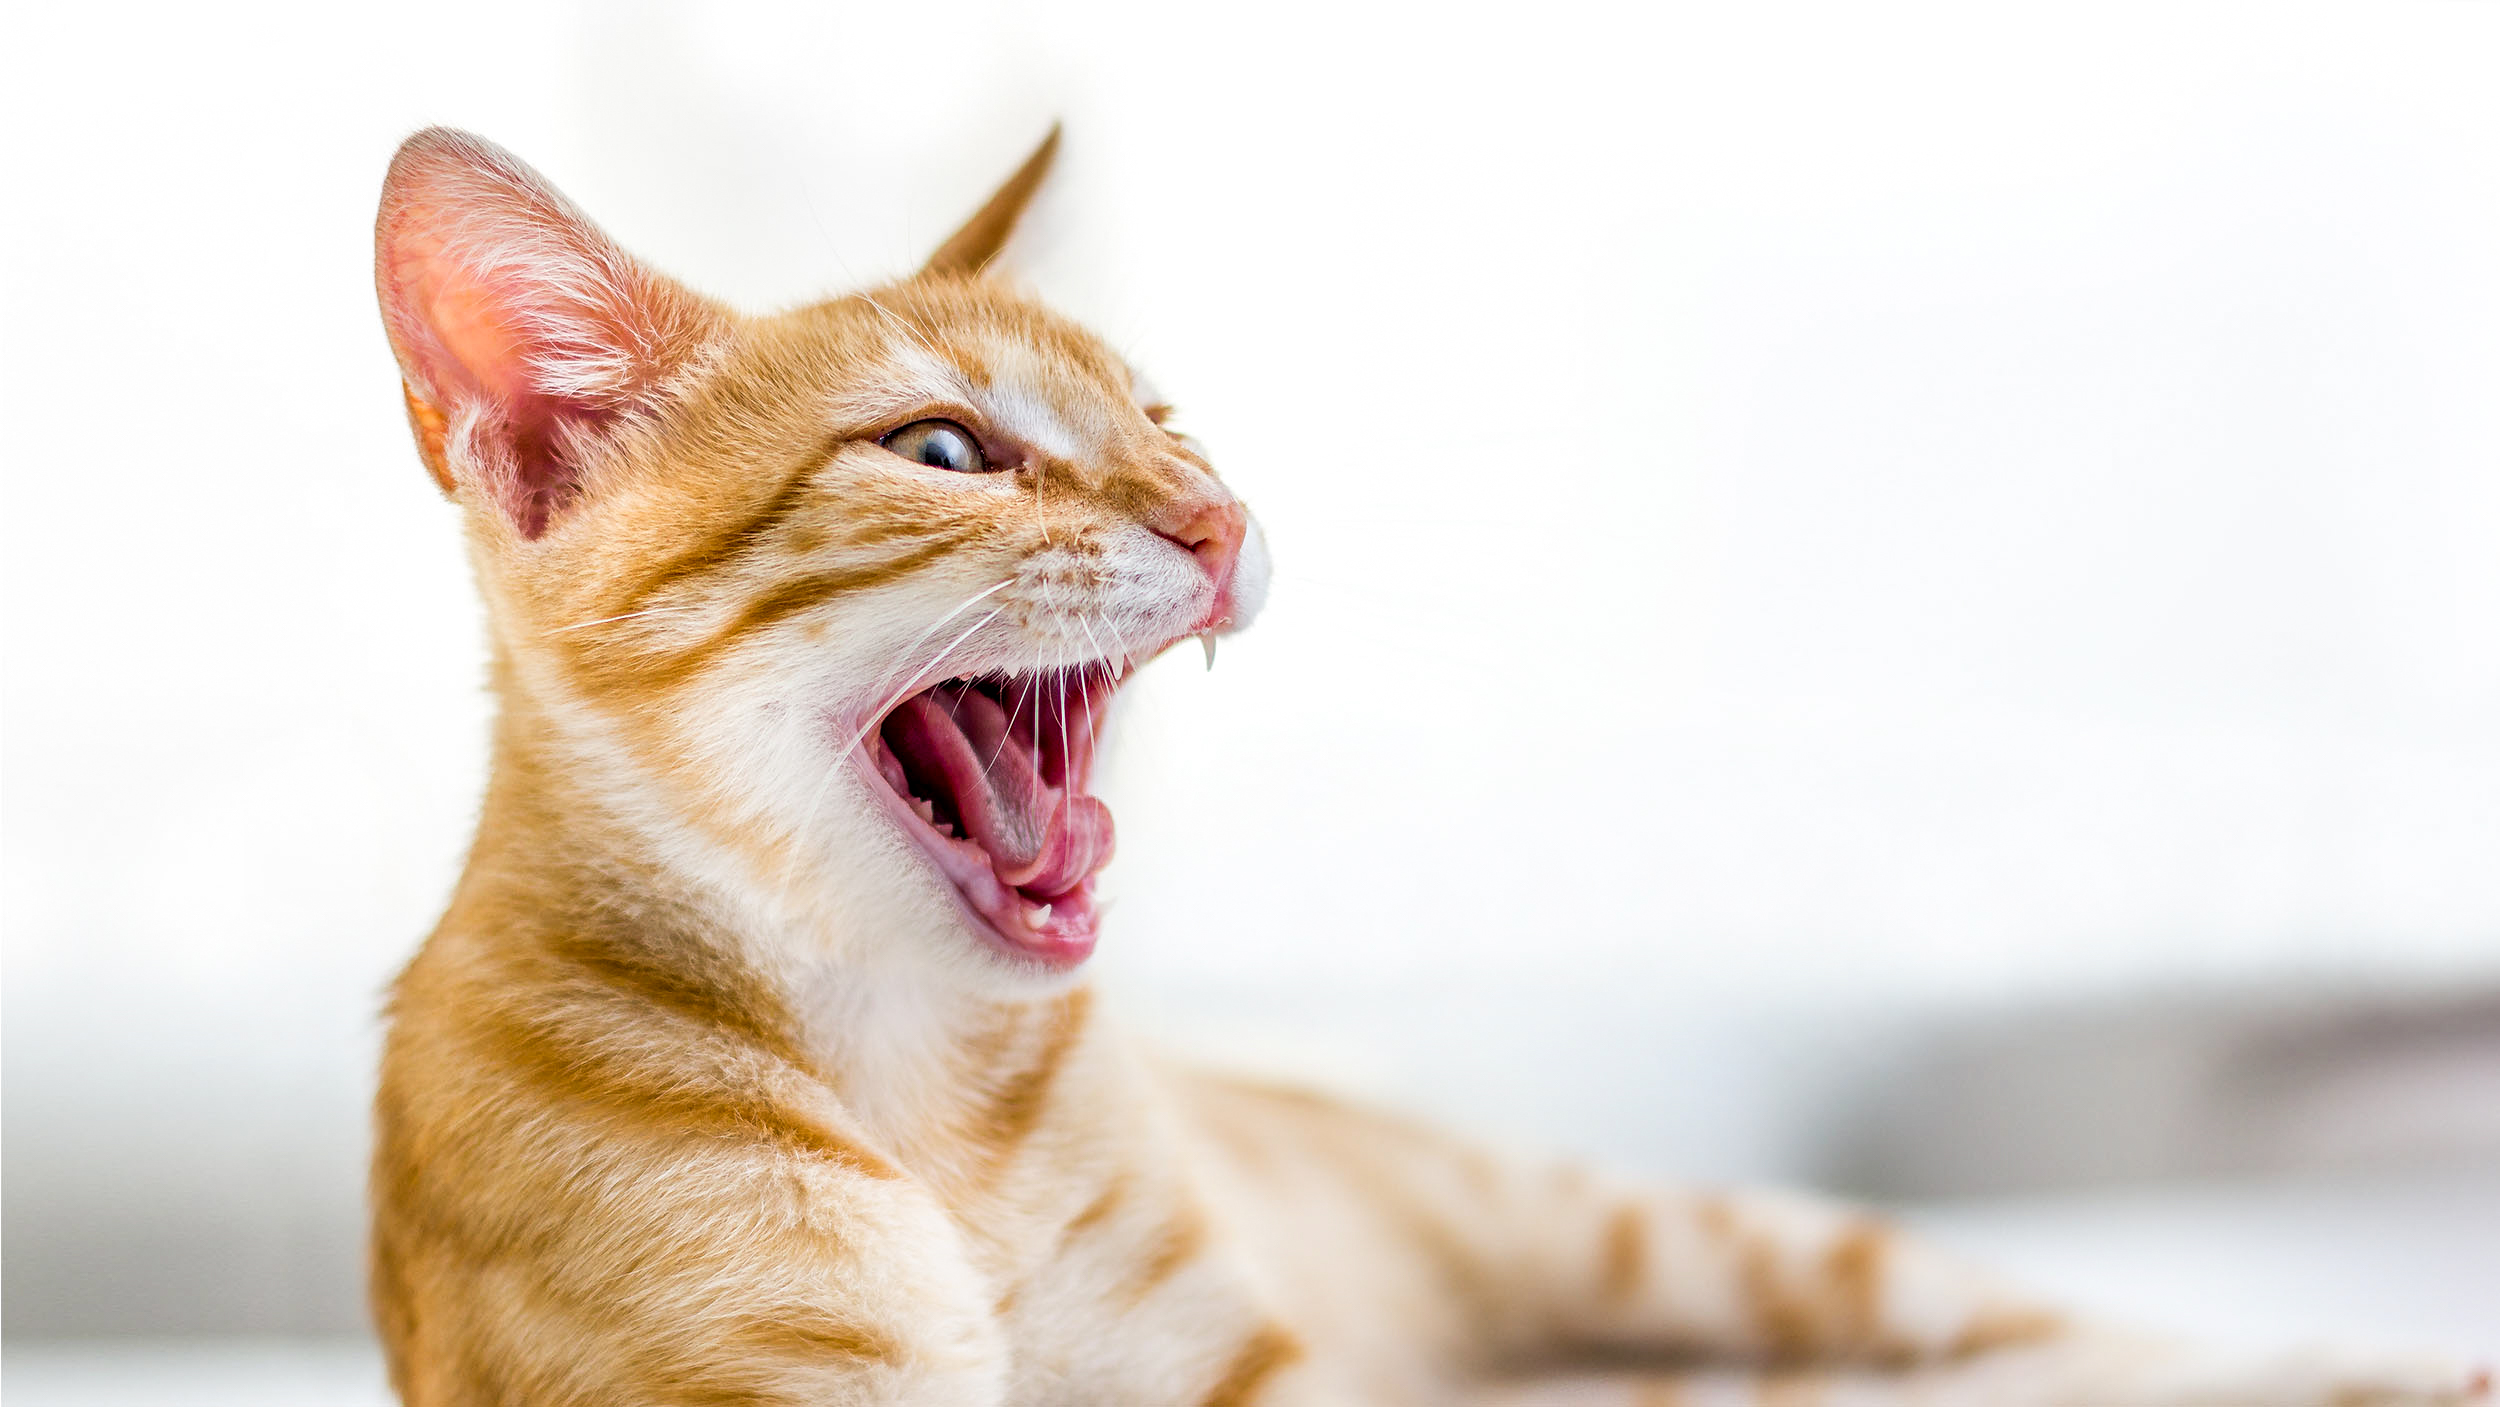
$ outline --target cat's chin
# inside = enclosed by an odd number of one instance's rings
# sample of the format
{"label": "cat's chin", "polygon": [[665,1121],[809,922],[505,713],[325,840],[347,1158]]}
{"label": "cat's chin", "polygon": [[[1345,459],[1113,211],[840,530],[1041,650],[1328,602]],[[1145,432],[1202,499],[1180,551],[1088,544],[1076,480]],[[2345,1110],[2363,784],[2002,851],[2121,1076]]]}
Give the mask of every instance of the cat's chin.
{"label": "cat's chin", "polygon": [[1059,973],[1085,962],[1099,939],[1095,879],[1113,851],[1110,812],[1087,788],[1095,745],[1109,698],[1122,678],[1100,664],[1068,670],[950,680],[903,699],[855,749],[854,761],[890,819],[932,860],[970,927],[1017,964]]}

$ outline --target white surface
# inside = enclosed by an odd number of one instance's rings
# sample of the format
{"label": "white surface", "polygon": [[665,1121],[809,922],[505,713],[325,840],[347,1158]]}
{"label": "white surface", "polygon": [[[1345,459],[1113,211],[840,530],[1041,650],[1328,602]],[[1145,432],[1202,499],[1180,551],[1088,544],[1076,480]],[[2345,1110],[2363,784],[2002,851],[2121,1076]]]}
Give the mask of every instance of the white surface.
{"label": "white surface", "polygon": [[[2359,1347],[2435,1349],[2500,1357],[2500,1181],[2487,1176],[2165,1190],[1913,1210],[1911,1224],[2069,1301],[2126,1320],[2254,1346],[2317,1342]],[[9,1344],[4,1381],[10,1407],[360,1407],[389,1401],[374,1351],[359,1342],[241,1341]]]}
{"label": "white surface", "polygon": [[[1771,1172],[1832,1071],[1761,1040],[1840,1002],[1909,1010],[2192,978],[2457,983],[2500,970],[2500,416],[2500,6],[2247,3],[1547,6],[1507,15],[1403,6],[439,5],[427,9],[8,7],[0,374],[0,614],[11,1323],[307,1329],[352,1324],[356,1184],[378,988],[436,914],[477,796],[484,711],[474,613],[453,526],[412,455],[370,295],[368,220],[392,143],[422,122],[473,125],[535,160],[629,243],[698,285],[761,306],[907,269],[1056,114],[1069,119],[1067,160],[1032,249],[1036,284],[1135,353],[1264,514],[1280,567],[1273,611],[1210,675],[1159,669],[1139,687],[1106,781],[1122,830],[1105,970],[1181,1029],[1324,1011],[1318,1038],[1385,1086],[1595,1147],[1654,1126],[1710,1168]],[[1634,1010],[1644,1039],[1602,1048],[1570,1036]],[[1689,1123],[1627,1126],[1620,1112],[1671,1101]]]}
{"label": "white surface", "polygon": [[2484,1172],[2140,1189],[1913,1209],[1906,1217],[1912,1227],[2014,1272],[2070,1302],[2125,1321],[2256,1346],[2306,1341],[2471,1353],[2500,1364],[2500,1173]]}

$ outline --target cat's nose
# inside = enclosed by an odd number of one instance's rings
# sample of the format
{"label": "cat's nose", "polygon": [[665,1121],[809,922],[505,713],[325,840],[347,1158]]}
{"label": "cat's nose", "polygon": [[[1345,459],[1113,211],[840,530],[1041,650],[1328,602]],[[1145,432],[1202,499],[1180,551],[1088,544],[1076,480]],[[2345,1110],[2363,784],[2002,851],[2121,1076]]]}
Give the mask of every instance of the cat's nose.
{"label": "cat's nose", "polygon": [[1217,629],[1234,624],[1236,571],[1247,531],[1247,514],[1238,501],[1227,497],[1220,499],[1198,498],[1174,502],[1151,525],[1156,532],[1195,556],[1215,587],[1215,599],[1197,630]]}

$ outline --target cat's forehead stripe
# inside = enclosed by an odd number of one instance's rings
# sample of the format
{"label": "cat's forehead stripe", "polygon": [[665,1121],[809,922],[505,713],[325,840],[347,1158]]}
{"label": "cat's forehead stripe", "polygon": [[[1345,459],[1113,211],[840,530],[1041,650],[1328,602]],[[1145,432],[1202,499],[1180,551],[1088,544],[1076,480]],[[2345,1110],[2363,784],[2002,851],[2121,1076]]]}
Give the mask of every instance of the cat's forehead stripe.
{"label": "cat's forehead stripe", "polygon": [[1086,452],[1096,446],[1081,443],[1066,419],[1049,401],[1014,383],[994,383],[975,394],[974,402],[1001,432],[1045,457],[1063,461],[1089,457]]}
{"label": "cat's forehead stripe", "polygon": [[885,326],[882,348],[895,390],[933,402],[961,404],[977,413],[989,430],[1053,461],[1097,462],[1114,451],[1124,436],[1127,413],[1139,405],[1132,368],[1094,337],[1001,289],[985,288],[977,299],[954,287],[904,285],[867,300]]}
{"label": "cat's forehead stripe", "polygon": [[1048,457],[1067,460],[1100,452],[1106,438],[1098,405],[1099,391],[1083,383],[1091,379],[1066,359],[995,334],[984,340],[985,381],[975,402],[996,421],[999,429]]}
{"label": "cat's forehead stripe", "polygon": [[965,368],[958,359],[941,356],[923,344],[916,342],[902,342],[889,348],[888,352],[902,378],[926,399],[967,403],[974,400],[976,387],[980,379],[977,369]]}

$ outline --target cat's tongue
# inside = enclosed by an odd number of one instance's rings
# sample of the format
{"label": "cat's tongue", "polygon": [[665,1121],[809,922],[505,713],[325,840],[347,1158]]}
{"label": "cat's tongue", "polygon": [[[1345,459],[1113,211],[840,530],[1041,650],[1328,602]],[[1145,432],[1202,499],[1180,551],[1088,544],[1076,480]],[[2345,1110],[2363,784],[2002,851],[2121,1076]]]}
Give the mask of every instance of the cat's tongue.
{"label": "cat's tongue", "polygon": [[1076,788],[1050,786],[1041,773],[1046,747],[1035,740],[1031,723],[1015,727],[1000,702],[977,690],[923,693],[906,701],[890,719],[884,737],[921,789],[943,788],[969,837],[988,854],[998,880],[1042,902],[1075,888],[1109,858],[1112,836],[1110,812],[1100,801]]}

